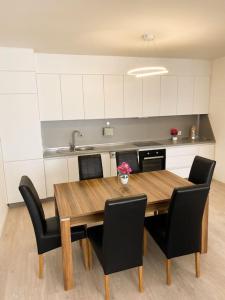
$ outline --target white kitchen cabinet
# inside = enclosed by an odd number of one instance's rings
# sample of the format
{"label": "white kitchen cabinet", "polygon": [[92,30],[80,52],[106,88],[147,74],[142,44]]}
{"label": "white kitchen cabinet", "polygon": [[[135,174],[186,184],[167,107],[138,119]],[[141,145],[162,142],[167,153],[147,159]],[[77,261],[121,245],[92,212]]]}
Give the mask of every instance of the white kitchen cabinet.
{"label": "white kitchen cabinet", "polygon": [[117,176],[117,167],[116,158],[116,154],[113,152],[111,152],[110,155],[110,176]]}
{"label": "white kitchen cabinet", "polygon": [[29,160],[23,161],[7,162],[4,164],[7,193],[8,199],[8,203],[22,202],[23,200],[18,189],[21,177],[26,174],[32,181],[38,193],[40,198],[46,198],[45,175],[44,170],[43,159],[38,160]]}
{"label": "white kitchen cabinet", "polygon": [[18,72],[4,71],[0,71],[0,94],[7,94],[14,93],[12,94],[29,93],[37,93],[36,81],[35,74],[34,72]]}
{"label": "white kitchen cabinet", "polygon": [[179,77],[178,78],[178,95],[177,114],[180,115],[186,115],[191,114],[193,113],[194,97],[194,84],[195,82],[194,77],[188,76],[181,76]]}
{"label": "white kitchen cabinet", "polygon": [[46,185],[47,197],[51,197],[54,196],[54,189],[53,185],[59,183],[69,182],[68,165],[67,158],[55,158],[53,159],[45,159],[44,161],[45,171],[46,181]]}
{"label": "white kitchen cabinet", "polygon": [[68,172],[69,182],[78,181],[79,181],[79,171],[78,160],[78,156],[73,156],[75,157],[69,157],[68,160]]}
{"label": "white kitchen cabinet", "polygon": [[210,159],[214,160],[215,158],[215,145],[213,144],[205,144],[207,145],[202,144],[204,145],[199,145],[199,154],[198,152],[199,156],[200,156]]}
{"label": "white kitchen cabinet", "polygon": [[195,82],[195,86],[194,105],[194,114],[208,114],[209,106],[209,92],[210,82],[210,78],[206,76],[201,76],[203,77],[196,77]]}
{"label": "white kitchen cabinet", "polygon": [[2,145],[4,161],[10,161],[25,160],[42,158],[42,145],[40,124],[38,110],[38,103],[36,95],[28,94],[14,94],[12,95],[0,95],[0,133],[2,140]]}
{"label": "white kitchen cabinet", "polygon": [[0,237],[2,232],[2,231],[6,217],[7,213],[7,197],[5,180],[4,167],[2,154],[1,145],[1,139],[0,141]]}
{"label": "white kitchen cabinet", "polygon": [[104,100],[103,79],[103,75],[84,75],[83,78],[84,103],[85,117],[85,119],[99,119],[104,118]]}
{"label": "white kitchen cabinet", "polygon": [[124,76],[124,113],[125,117],[129,118],[132,117],[141,117],[142,113],[142,79],[126,75],[128,76]]}
{"label": "white kitchen cabinet", "polygon": [[124,111],[123,90],[123,76],[121,75],[104,75],[104,88],[105,108],[105,117],[108,118],[120,118],[124,117]]}
{"label": "white kitchen cabinet", "polygon": [[38,94],[39,102],[40,117],[41,121],[57,120],[61,120],[62,118],[62,109],[61,96],[60,79],[59,75],[51,74],[38,74],[37,77]]}
{"label": "white kitchen cabinet", "polygon": [[101,153],[101,157],[103,170],[103,177],[109,177],[111,176],[110,165],[110,155],[107,151],[107,153]]}
{"label": "white kitchen cabinet", "polygon": [[159,116],[160,114],[160,107],[161,93],[160,89],[161,83],[160,76],[152,76],[144,78],[143,79],[143,115],[144,117],[153,116]]}
{"label": "white kitchen cabinet", "polygon": [[177,113],[177,92],[178,94],[177,85],[177,77],[175,76],[162,76],[161,79],[161,99],[160,114],[161,116],[176,115]]}
{"label": "white kitchen cabinet", "polygon": [[62,104],[62,109],[63,119],[66,120],[75,120],[84,119],[84,107],[83,90],[83,86],[82,75],[61,75],[61,82]]}

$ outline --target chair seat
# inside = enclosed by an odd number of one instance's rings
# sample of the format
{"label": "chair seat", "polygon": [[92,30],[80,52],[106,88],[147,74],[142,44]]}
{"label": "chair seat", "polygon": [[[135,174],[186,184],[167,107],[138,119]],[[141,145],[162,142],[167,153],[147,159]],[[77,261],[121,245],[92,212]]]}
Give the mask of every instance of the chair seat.
{"label": "chair seat", "polygon": [[103,225],[98,225],[100,226],[89,227],[87,230],[87,235],[90,240],[92,245],[99,260],[102,265],[103,265],[103,250],[102,252],[103,246],[102,248],[103,242]]}
{"label": "chair seat", "polygon": [[166,212],[165,214],[161,214],[145,218],[145,226],[148,231],[159,246],[164,253],[165,253],[166,249],[166,233],[167,225],[168,215]]}

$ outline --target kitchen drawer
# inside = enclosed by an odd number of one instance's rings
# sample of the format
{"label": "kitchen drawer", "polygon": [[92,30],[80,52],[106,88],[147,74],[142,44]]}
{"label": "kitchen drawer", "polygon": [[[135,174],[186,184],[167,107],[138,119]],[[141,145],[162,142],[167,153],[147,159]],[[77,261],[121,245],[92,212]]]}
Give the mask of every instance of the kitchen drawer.
{"label": "kitchen drawer", "polygon": [[191,167],[192,164],[194,159],[195,155],[185,155],[187,156],[167,157],[166,160],[166,169],[170,170],[173,169],[178,169]]}
{"label": "kitchen drawer", "polygon": [[187,156],[194,155],[198,155],[199,150],[198,146],[184,146],[186,147],[180,146],[176,146],[178,147],[171,147],[166,149],[166,153],[167,157]]}
{"label": "kitchen drawer", "polygon": [[183,178],[187,178],[189,177],[190,169],[191,168],[180,168],[182,169],[170,170],[169,171]]}

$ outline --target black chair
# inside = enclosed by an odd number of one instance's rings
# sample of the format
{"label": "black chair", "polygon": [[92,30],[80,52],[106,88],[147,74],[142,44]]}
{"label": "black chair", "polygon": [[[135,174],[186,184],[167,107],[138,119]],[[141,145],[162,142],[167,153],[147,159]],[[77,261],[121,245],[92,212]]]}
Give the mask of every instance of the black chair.
{"label": "black chair", "polygon": [[92,268],[92,262],[91,245],[92,245],[99,260],[104,270],[105,290],[106,299],[109,300],[109,274],[136,267],[138,267],[139,275],[139,289],[141,293],[143,290],[142,278],[143,264],[143,240],[144,218],[147,200],[146,195],[140,195],[136,196],[107,200],[105,204],[104,221],[103,225],[88,228],[87,235],[88,233],[89,257],[90,268]]}
{"label": "black chair", "polygon": [[215,169],[216,161],[205,158],[200,156],[196,156],[193,162],[190,172],[188,180],[196,184],[206,184],[210,186],[212,180],[214,169]]}
{"label": "black chair", "polygon": [[137,152],[136,150],[132,151],[128,151],[116,152],[116,162],[118,167],[122,162],[127,162],[130,166],[132,169],[132,173],[139,173],[140,171],[139,163],[138,162]]}
{"label": "black chair", "polygon": [[[169,208],[168,213],[145,218],[145,229],[144,240],[146,237],[146,229],[161,249],[167,258],[166,262],[167,270],[167,284],[171,285],[171,260],[172,258],[195,253],[196,273],[196,277],[200,277],[200,262],[201,240],[202,218],[209,190],[209,186],[205,185],[196,185],[192,186],[174,189]],[[146,245],[146,240],[144,244]]]}
{"label": "black chair", "polygon": [[91,179],[96,178],[102,178],[103,176],[103,172],[101,156],[100,154],[95,154],[97,155],[90,155],[78,156],[79,173],[80,179],[81,180]]}
{"label": "black chair", "polygon": [[[33,225],[35,233],[39,258],[39,278],[43,278],[43,266],[44,268],[43,254],[49,251],[57,248],[61,246],[60,222],[58,216],[52,217],[45,220],[45,215],[42,207],[40,199],[36,190],[31,180],[27,176],[23,176],[20,181],[19,190],[24,200],[29,212]],[[83,226],[71,227],[71,240],[74,241],[81,240],[86,238],[86,228]],[[87,258],[87,251],[84,251],[86,265],[88,265]]]}

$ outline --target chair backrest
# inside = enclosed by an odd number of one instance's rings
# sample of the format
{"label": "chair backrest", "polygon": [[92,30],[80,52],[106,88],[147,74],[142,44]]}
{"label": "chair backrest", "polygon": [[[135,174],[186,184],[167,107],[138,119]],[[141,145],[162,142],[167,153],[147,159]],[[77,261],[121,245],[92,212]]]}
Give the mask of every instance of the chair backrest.
{"label": "chair backrest", "polygon": [[36,237],[37,245],[39,247],[41,236],[42,238],[45,232],[46,224],[44,212],[41,203],[40,199],[36,190],[32,182],[29,177],[25,176],[22,176],[19,186],[19,190],[24,200],[29,212],[33,225]]}
{"label": "chair backrest", "polygon": [[105,274],[109,274],[115,272],[120,271],[134,267],[141,266],[143,262],[142,260],[143,252],[143,241],[144,219],[147,201],[146,195],[142,194],[136,196],[107,200],[105,205],[104,222],[103,247],[103,259],[104,261],[103,266]]}
{"label": "chair backrest", "polygon": [[190,172],[188,180],[196,184],[206,184],[210,185],[211,183],[212,178],[216,163],[216,161],[205,158],[200,156],[196,156],[193,162]]}
{"label": "chair backrest", "polygon": [[168,220],[166,234],[166,241],[168,258],[175,257],[192,253],[199,252],[201,248],[201,237],[202,219],[207,198],[209,191],[209,186],[204,184],[205,185],[194,185],[192,186],[174,189],[174,190],[168,212]]}
{"label": "chair backrest", "polygon": [[83,180],[97,178],[102,178],[103,176],[103,172],[101,156],[100,154],[95,154],[97,155],[90,155],[78,156],[79,172],[80,180]]}
{"label": "chair backrest", "polygon": [[140,172],[140,169],[138,161],[137,151],[136,150],[132,151],[128,151],[116,152],[116,162],[118,167],[122,162],[127,162],[130,166],[132,169],[132,173],[136,173]]}

